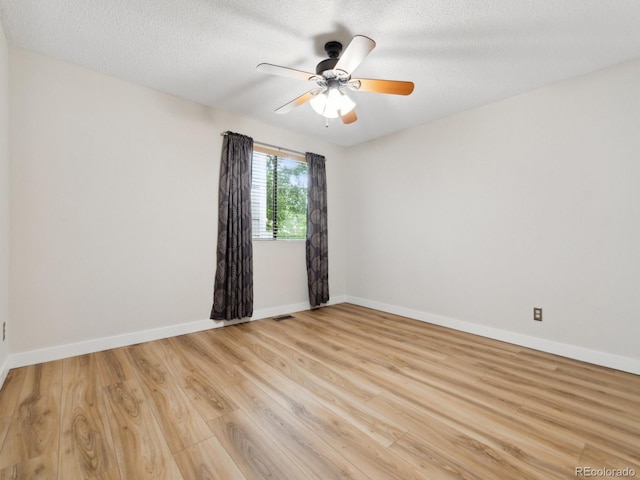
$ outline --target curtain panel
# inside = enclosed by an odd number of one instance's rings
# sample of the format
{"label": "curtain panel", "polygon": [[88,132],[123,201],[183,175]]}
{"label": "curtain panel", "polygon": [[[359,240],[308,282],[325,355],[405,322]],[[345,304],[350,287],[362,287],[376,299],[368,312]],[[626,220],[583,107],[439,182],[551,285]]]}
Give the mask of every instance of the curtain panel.
{"label": "curtain panel", "polygon": [[308,283],[309,301],[312,308],[317,307],[329,301],[328,260],[327,200],[326,172],[325,167],[325,156],[310,153],[306,153],[306,157],[308,168],[307,231],[306,242],[306,260]]}
{"label": "curtain panel", "polygon": [[213,304],[210,318],[214,320],[228,320],[249,317],[253,314],[253,262],[252,239],[251,192],[253,138],[235,133],[227,132],[224,136],[223,143],[219,187],[217,257]]}

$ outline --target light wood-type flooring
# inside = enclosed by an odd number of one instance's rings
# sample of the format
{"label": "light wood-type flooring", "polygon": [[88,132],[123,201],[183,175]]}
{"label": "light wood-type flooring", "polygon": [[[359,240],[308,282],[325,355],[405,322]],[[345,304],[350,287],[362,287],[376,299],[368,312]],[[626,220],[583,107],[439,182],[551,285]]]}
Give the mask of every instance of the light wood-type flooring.
{"label": "light wood-type flooring", "polygon": [[293,480],[368,479],[384,480],[435,479],[578,479],[580,472],[615,473],[617,469],[631,468],[640,478],[640,377],[347,304],[296,313],[294,318],[278,322],[268,319],[11,370],[0,395],[0,479],[120,479],[124,480],[259,479]]}

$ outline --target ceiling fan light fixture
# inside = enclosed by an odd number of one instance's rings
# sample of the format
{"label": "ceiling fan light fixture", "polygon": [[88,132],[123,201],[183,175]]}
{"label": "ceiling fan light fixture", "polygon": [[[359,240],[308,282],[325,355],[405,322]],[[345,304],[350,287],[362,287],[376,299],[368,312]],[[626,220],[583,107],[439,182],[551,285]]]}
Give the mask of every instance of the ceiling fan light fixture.
{"label": "ceiling fan light fixture", "polygon": [[326,92],[321,92],[314,96],[309,102],[314,111],[319,115],[323,115],[325,111],[327,102],[327,96]]}
{"label": "ceiling fan light fixture", "polygon": [[356,104],[343,92],[337,88],[330,88],[316,95],[310,101],[311,106],[315,112],[327,118],[335,118],[347,114],[355,108]]}
{"label": "ceiling fan light fixture", "polygon": [[350,99],[350,97],[343,92],[340,92],[339,105],[340,115],[344,115],[350,112],[354,109],[356,105],[354,101]]}
{"label": "ceiling fan light fixture", "polygon": [[314,111],[327,119],[340,117],[345,125],[351,124],[358,119],[354,108],[357,104],[344,92],[347,90],[399,95],[409,95],[413,92],[414,86],[412,82],[376,79],[364,79],[352,78],[353,72],[373,49],[376,44],[372,39],[362,35],[355,35],[343,53],[342,44],[336,41],[326,42],[325,48],[328,58],[317,64],[315,73],[264,63],[258,65],[256,70],[268,74],[293,78],[313,83],[315,87],[275,110],[279,114],[287,113],[297,107],[306,103],[310,103]]}

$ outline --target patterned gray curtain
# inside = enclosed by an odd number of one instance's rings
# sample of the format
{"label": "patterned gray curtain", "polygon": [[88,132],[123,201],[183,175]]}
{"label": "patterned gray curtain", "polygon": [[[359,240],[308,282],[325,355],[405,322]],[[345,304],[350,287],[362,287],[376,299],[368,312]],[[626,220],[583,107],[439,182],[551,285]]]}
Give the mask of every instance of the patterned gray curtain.
{"label": "patterned gray curtain", "polygon": [[251,175],[253,138],[229,132],[224,137],[223,142],[219,188],[217,258],[213,305],[210,318],[214,320],[227,320],[249,317],[253,314],[253,266],[251,200]]}
{"label": "patterned gray curtain", "polygon": [[307,234],[306,241],[306,259],[308,282],[309,299],[311,307],[317,307],[329,301],[328,262],[327,204],[326,172],[324,156],[306,152],[306,157],[308,168]]}

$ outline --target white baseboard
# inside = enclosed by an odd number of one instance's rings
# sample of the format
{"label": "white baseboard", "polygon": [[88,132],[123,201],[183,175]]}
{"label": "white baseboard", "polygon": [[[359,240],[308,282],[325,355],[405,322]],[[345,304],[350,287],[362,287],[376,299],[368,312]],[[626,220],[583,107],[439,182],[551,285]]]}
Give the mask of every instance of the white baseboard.
{"label": "white baseboard", "polygon": [[169,337],[223,326],[221,322],[216,322],[209,320],[200,320],[171,326],[99,338],[90,340],[12,354],[10,356],[10,367],[15,368],[90,353]]}
{"label": "white baseboard", "polygon": [[[522,346],[640,375],[640,360],[530,336],[473,323],[352,296],[339,296],[331,299],[330,304],[347,302],[406,317]],[[11,367],[15,368],[139,343],[240,323],[248,320],[238,320],[226,322],[219,322],[208,320],[199,320],[170,326],[89,340],[70,344],[56,346],[9,355],[0,369],[0,389]],[[309,304],[305,302],[256,310],[250,321],[287,314],[309,309]]]}
{"label": "white baseboard", "polygon": [[308,310],[310,307],[308,302],[306,303],[299,303],[282,306],[273,307],[254,311],[252,318],[252,320],[255,320],[273,317],[281,315],[291,314],[291,313],[299,311]]}
{"label": "white baseboard", "polygon": [[[290,314],[295,312],[309,310],[310,306],[308,302],[302,302],[293,304],[257,310],[252,317],[252,320],[274,317],[280,315]],[[326,305],[332,305],[346,302],[348,297],[345,295],[334,297]]]}
{"label": "white baseboard", "polygon": [[[74,343],[49,347],[41,349],[11,354],[0,371],[0,388],[10,368],[15,368],[80,355],[161,339],[234,324],[282,315],[310,309],[308,301],[299,303],[256,310],[251,318],[231,321],[223,321],[201,320],[147,330],[100,338]],[[347,300],[347,296],[339,296],[330,300],[329,304],[343,303]]]}
{"label": "white baseboard", "polygon": [[565,357],[615,369],[635,374],[640,374],[640,359],[621,356],[605,352],[597,351],[581,347],[517,333],[483,325],[419,311],[362,298],[348,296],[345,301],[358,305],[453,329],[526,347],[545,352],[559,355]]}
{"label": "white baseboard", "polygon": [[7,357],[0,368],[0,390],[1,390],[8,375],[10,368],[9,357]]}

